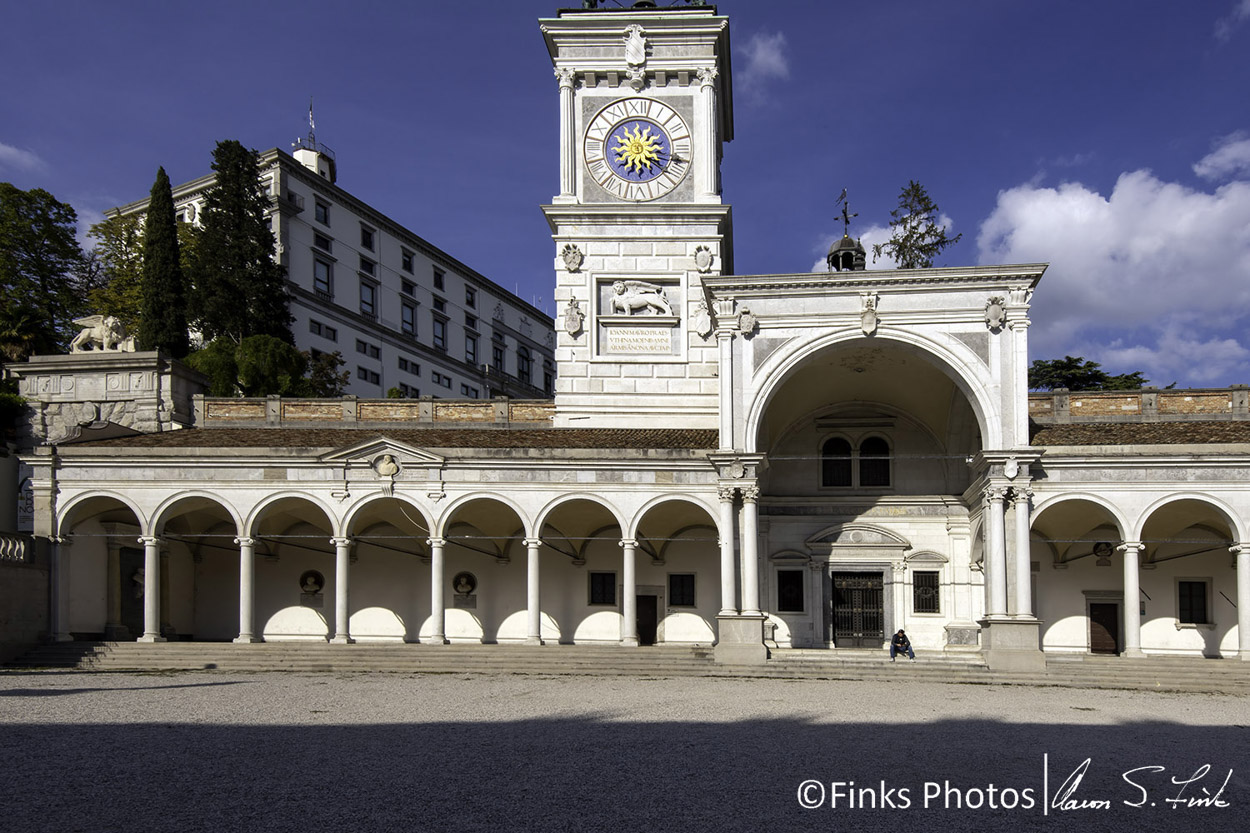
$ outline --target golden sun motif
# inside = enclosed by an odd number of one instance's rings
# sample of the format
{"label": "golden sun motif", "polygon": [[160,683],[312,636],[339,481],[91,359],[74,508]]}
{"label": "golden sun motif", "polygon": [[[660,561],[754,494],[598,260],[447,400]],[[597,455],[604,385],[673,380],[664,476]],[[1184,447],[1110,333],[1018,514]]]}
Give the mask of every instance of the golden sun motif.
{"label": "golden sun motif", "polygon": [[616,156],[616,161],[622,164],[626,172],[632,170],[639,174],[647,172],[659,162],[662,149],[660,136],[651,135],[651,128],[638,125],[632,133],[628,128],[622,129],[621,133],[613,137],[620,144],[612,149]]}

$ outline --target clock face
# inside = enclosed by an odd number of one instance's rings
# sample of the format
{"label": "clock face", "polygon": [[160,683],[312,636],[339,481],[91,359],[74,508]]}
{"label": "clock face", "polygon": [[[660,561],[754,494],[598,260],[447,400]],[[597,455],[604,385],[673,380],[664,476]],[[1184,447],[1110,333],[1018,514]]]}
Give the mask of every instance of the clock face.
{"label": "clock face", "polygon": [[692,140],[685,122],[674,109],[655,100],[640,97],[623,99],[610,104],[593,117],[586,132],[585,157],[589,173],[600,186],[619,198],[634,201],[653,200],[670,192],[679,184],[689,170]]}

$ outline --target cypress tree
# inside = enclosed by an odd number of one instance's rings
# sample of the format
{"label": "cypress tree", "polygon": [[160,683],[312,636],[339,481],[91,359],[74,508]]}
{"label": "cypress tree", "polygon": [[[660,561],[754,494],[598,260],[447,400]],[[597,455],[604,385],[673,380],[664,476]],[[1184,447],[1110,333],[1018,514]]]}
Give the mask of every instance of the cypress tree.
{"label": "cypress tree", "polygon": [[137,341],[140,349],[164,351],[175,358],[184,358],[189,351],[184,280],[181,266],[174,205],[169,177],[161,166],[153,184],[145,223],[144,254],[141,289],[142,303]]}
{"label": "cypress tree", "polygon": [[196,240],[193,275],[199,324],[206,340],[224,336],[237,343],[251,335],[269,335],[293,344],[284,268],[274,260],[276,243],[267,214],[269,200],[260,186],[257,154],[235,140],[218,142],[212,167],[216,174],[216,185],[206,196]]}

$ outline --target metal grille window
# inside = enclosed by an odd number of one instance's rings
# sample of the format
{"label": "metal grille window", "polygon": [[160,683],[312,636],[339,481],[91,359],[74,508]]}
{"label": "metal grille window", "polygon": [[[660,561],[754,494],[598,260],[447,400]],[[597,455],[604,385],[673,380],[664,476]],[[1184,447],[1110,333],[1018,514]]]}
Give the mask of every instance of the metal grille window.
{"label": "metal grille window", "polygon": [[805,610],[803,587],[803,571],[799,569],[778,570],[777,577],[777,607],[779,612],[788,612],[801,613]]}
{"label": "metal grille window", "polygon": [[669,606],[674,607],[695,607],[695,574],[669,574]]}
{"label": "metal grille window", "polygon": [[1184,624],[1210,624],[1207,609],[1207,581],[1178,581],[1178,622]]}
{"label": "metal grille window", "polygon": [[940,613],[939,572],[935,571],[915,571],[912,576],[913,590],[913,608],[915,613],[922,613],[935,614]]}
{"label": "metal grille window", "polygon": [[590,572],[589,577],[589,604],[616,606],[616,572]]}

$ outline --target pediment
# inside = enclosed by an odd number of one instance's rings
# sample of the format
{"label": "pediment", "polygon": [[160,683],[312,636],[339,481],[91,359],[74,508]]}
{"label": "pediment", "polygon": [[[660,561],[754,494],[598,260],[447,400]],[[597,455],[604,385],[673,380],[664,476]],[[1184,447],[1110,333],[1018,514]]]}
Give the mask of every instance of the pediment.
{"label": "pediment", "polygon": [[327,453],[320,458],[322,462],[334,464],[346,464],[350,466],[374,466],[375,462],[385,455],[390,455],[398,465],[419,468],[441,468],[445,462],[445,458],[415,446],[393,440],[382,435],[368,440]]}
{"label": "pediment", "polygon": [[929,550],[925,550],[908,555],[905,560],[910,564],[942,564],[948,562],[948,558],[942,554]]}
{"label": "pediment", "polygon": [[889,530],[881,527],[865,524],[840,524],[826,529],[806,541],[805,546],[814,552],[827,550],[832,547],[910,549],[910,542]]}

